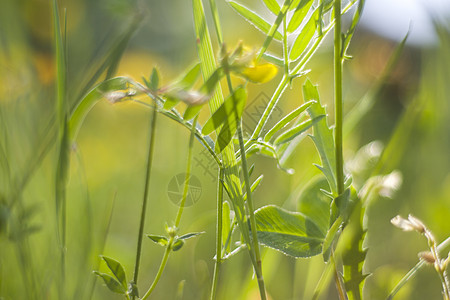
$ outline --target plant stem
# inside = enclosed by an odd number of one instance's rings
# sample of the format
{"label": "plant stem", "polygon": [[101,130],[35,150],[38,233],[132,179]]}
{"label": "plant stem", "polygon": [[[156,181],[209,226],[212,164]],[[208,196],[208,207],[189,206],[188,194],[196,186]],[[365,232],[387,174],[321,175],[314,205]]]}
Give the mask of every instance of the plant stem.
{"label": "plant stem", "polygon": [[186,176],[184,184],[183,196],[180,205],[177,215],[175,223],[175,227],[178,228],[184,208],[186,199],[189,191],[189,185],[191,168],[192,160],[192,152],[194,140],[197,121],[199,115],[197,115],[194,119],[190,136],[189,142],[188,155],[186,169]]}
{"label": "plant stem", "polygon": [[251,228],[252,238],[253,245],[252,245],[256,260],[256,264],[254,267],[258,282],[261,298],[262,300],[266,300],[265,285],[262,272],[262,267],[260,250],[258,241],[257,237],[256,224],[253,205],[251,188],[248,171],[247,160],[245,152],[245,148],[243,140],[242,131],[241,120],[237,120],[237,129],[240,149],[241,151],[241,160],[244,177],[245,186],[247,195],[247,202]]}
{"label": "plant stem", "polygon": [[336,177],[338,194],[341,195],[344,191],[344,183],[343,160],[343,110],[342,87],[342,70],[341,39],[341,0],[336,0],[334,3],[335,18],[334,39],[334,71],[335,115],[335,136],[336,158]]}
{"label": "plant stem", "polygon": [[[137,284],[138,277],[139,271],[140,260],[142,249],[142,244],[143,234],[145,223],[147,203],[148,201],[150,181],[151,170],[153,157],[155,140],[155,133],[157,114],[156,103],[153,108],[153,112],[152,117],[150,121],[150,139],[147,160],[146,177],[145,182],[144,193],[141,210],[140,222],[138,236],[136,255],[135,265],[133,279],[133,283]],[[135,299],[134,294],[131,299]]]}
{"label": "plant stem", "polygon": [[143,300],[147,299],[155,288],[164,270],[168,260],[169,255],[171,251],[171,247],[173,243],[173,237],[171,237],[167,246],[164,253],[160,266],[153,282],[149,289],[141,299],[142,300]]}
{"label": "plant stem", "polygon": [[217,213],[216,244],[216,259],[214,269],[213,281],[212,286],[210,298],[212,300],[214,300],[216,297],[217,286],[220,268],[222,261],[222,239],[223,223],[222,225],[223,219],[223,191],[224,169],[220,167],[219,172],[218,184],[217,199]]}
{"label": "plant stem", "polygon": [[[186,178],[184,183],[184,187],[183,194],[179,209],[176,218],[175,225],[176,229],[179,225],[187,196],[189,189],[190,172],[191,166],[193,145],[195,133],[195,129],[198,117],[198,114],[194,119],[189,141],[188,155],[188,159],[186,169]],[[163,258],[157,273],[150,287],[141,300],[147,299],[155,288],[161,277],[167,263],[173,244],[175,240],[175,236],[170,236],[169,240],[164,253]]]}

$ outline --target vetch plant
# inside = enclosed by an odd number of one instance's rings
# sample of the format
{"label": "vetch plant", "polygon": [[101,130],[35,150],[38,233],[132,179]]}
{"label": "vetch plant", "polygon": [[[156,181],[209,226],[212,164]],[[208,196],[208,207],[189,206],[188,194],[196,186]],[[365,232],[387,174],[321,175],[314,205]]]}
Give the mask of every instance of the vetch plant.
{"label": "vetch plant", "polygon": [[[145,175],[132,181],[142,183],[143,190],[134,191],[134,200],[139,199],[139,207],[129,216],[119,217],[136,219],[133,230],[133,267],[129,268],[117,254],[109,255],[104,246],[112,218],[113,204],[109,205],[102,238],[97,248],[88,250],[100,256],[95,265],[88,265],[94,274],[88,293],[80,292],[83,281],[79,281],[72,298],[92,298],[97,277],[110,291],[128,300],[152,299],[164,283],[163,277],[176,253],[183,252],[196,237],[202,244],[207,238],[204,232],[215,233],[214,242],[209,244],[209,272],[201,284],[204,290],[196,298],[227,299],[240,293],[255,292],[262,299],[277,299],[277,287],[272,286],[274,262],[269,255],[287,256],[296,265],[294,278],[279,289],[288,290],[289,285],[295,286],[292,298],[321,299],[334,292],[340,300],[363,299],[366,279],[369,274],[365,268],[367,252],[368,208],[377,197],[393,198],[404,181],[397,160],[406,149],[402,137],[407,136],[417,111],[414,101],[405,112],[391,138],[384,144],[370,141],[353,155],[344,155],[348,136],[369,111],[405,45],[406,38],[393,53],[379,81],[347,115],[344,109],[344,65],[351,57],[348,52],[364,7],[364,0],[262,0],[266,15],[234,0],[225,1],[230,9],[264,35],[260,45],[250,48],[245,40],[234,45],[226,41],[216,0],[208,0],[210,12],[205,12],[203,0],[191,0],[198,59],[176,79],[164,83],[157,67],[139,81],[127,76],[114,77],[120,57],[142,18],[140,14],[101,63],[74,93],[68,87],[71,82],[68,60],[66,16],[61,21],[57,0],[53,0],[53,11],[55,66],[55,112],[50,121],[51,129],[29,165],[31,175],[55,144],[55,177],[52,183],[58,260],[54,286],[49,284],[39,295],[38,272],[25,272],[30,260],[27,235],[34,229],[27,222],[33,215],[32,209],[20,201],[30,175],[10,182],[12,193],[0,193],[0,232],[7,231],[11,240],[15,239],[25,285],[30,287],[25,293],[30,300],[54,294],[61,299],[71,298],[72,285],[68,264],[68,227],[70,175],[72,152],[79,154],[76,145],[81,127],[92,108],[102,99],[118,107],[125,102],[146,113],[149,123],[146,131],[145,161],[139,163]],[[166,120],[175,123],[188,134],[185,165],[175,178],[175,212],[158,226],[148,229],[151,211],[161,211],[162,204],[152,184],[158,181],[156,162],[174,159],[171,152],[155,160],[156,150],[167,136],[159,135]],[[315,163],[314,177],[302,179],[297,190],[286,199],[264,199],[264,206],[255,190],[273,184],[265,179],[258,156],[269,158],[287,176],[296,176],[293,164],[302,154],[296,150],[309,136],[321,163]],[[200,214],[194,230],[186,214],[187,206],[200,206],[190,194],[196,140],[213,165],[209,174],[217,169],[216,183],[215,202],[215,230],[206,226]],[[450,238],[439,245],[430,230],[417,218],[410,216],[406,219],[396,216],[391,223],[406,231],[417,231],[428,239],[429,251],[419,253],[420,261],[391,292],[389,299],[426,263],[433,265],[441,279],[444,299],[449,299],[448,267],[450,256],[442,260],[441,253],[450,243]],[[333,44],[333,101],[326,101],[317,82],[306,77],[311,59],[324,44],[327,35]],[[262,114],[255,120],[254,129],[244,125],[249,116],[245,113],[255,90],[268,95]],[[152,279],[148,282],[142,278],[152,272],[142,266],[146,243],[160,246],[161,257]],[[230,272],[234,278],[246,268],[245,263],[239,263],[239,272],[227,266],[244,258],[251,273],[235,286],[225,279]],[[279,109],[289,87],[295,101],[291,110]],[[183,279],[176,293],[181,300],[184,286],[192,283]],[[260,86],[276,81],[272,93]],[[10,167],[0,155],[0,172]],[[2,297],[2,267],[0,263],[0,293]],[[335,290],[329,293],[329,286],[334,280]],[[297,274],[308,279],[298,283]],[[0,139],[0,154],[6,149]],[[14,202],[19,213],[13,217]],[[211,29],[208,22],[209,14],[213,21]],[[341,22],[346,13],[348,23]]]}

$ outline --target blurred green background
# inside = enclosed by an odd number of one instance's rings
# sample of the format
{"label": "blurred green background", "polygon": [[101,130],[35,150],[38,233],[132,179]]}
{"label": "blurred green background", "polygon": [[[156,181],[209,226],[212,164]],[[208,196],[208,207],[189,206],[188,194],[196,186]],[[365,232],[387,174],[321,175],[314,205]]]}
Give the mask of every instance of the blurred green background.
{"label": "blurred green background", "polygon": [[[48,0],[3,0],[0,17],[0,299],[57,299],[58,257],[59,253],[55,222],[54,181],[57,156],[52,131],[55,112],[55,75],[51,6]],[[438,39],[434,44],[407,46],[393,71],[378,93],[373,107],[345,140],[345,155],[348,162],[352,161],[359,148],[375,140],[387,145],[396,130],[394,150],[386,160],[385,174],[399,169],[404,183],[392,198],[380,197],[371,202],[367,210],[369,232],[365,242],[369,250],[365,268],[372,274],[366,281],[365,299],[384,299],[402,276],[418,261],[417,253],[427,249],[426,240],[415,233],[403,233],[388,222],[394,215],[411,213],[424,221],[440,241],[450,236],[450,84],[450,28],[448,20],[436,19],[434,24]],[[93,269],[107,270],[99,261],[100,253],[118,260],[126,267],[128,278],[132,277],[149,135],[150,110],[131,102],[112,104],[102,101],[86,117],[71,155],[70,181],[68,187],[67,299],[118,299],[98,280],[94,286]],[[76,0],[60,2],[60,8],[67,7],[67,31],[68,91],[72,104],[82,91],[88,80],[137,17],[137,10],[145,16],[130,40],[117,69],[116,75],[127,75],[139,80],[157,66],[166,84],[197,60],[191,1]],[[214,255],[216,171],[211,160],[197,142],[192,173],[200,180],[201,194],[197,202],[185,210],[180,227],[180,233],[206,231],[202,236],[188,241],[181,251],[173,253],[152,299],[207,299],[211,285]],[[156,134],[157,144],[152,172],[146,233],[164,234],[164,224],[173,221],[178,208],[167,196],[170,179],[185,170],[189,132],[161,115],[158,119]],[[299,191],[319,171],[312,164],[320,162],[311,140],[305,138],[285,165],[295,170],[295,175],[290,175],[278,169],[274,160],[259,156],[251,159],[256,165],[254,176],[265,175],[262,184],[255,194],[256,207],[273,203],[295,211]],[[376,83],[397,42],[385,39],[360,26],[349,52],[355,57],[345,64],[344,95],[347,113]],[[272,250],[264,250],[263,268],[268,292],[273,300],[309,299],[323,268],[321,257],[295,260]],[[219,299],[259,299],[247,253],[243,252],[224,263],[219,283]],[[258,48],[262,43],[264,36],[232,11],[224,1],[218,1],[226,42],[233,46],[241,40],[248,46]],[[332,44],[329,39],[308,66],[311,70],[308,76],[318,87],[332,117]],[[432,267],[426,267],[402,289],[397,299],[440,299],[440,282]],[[138,284],[142,292],[148,288],[158,268],[164,249],[148,240],[144,240],[141,272]],[[249,100],[243,124],[248,128],[255,126],[254,119],[277,85],[276,79],[265,85],[249,85]],[[302,103],[301,88],[305,78],[300,78],[287,90],[274,114],[279,118]],[[361,181],[367,177],[367,171],[357,164],[351,169]],[[264,12],[262,1],[241,1],[259,12]],[[329,292],[321,299],[336,299],[332,283]],[[111,225],[102,248],[111,209]],[[202,113],[202,121],[209,115],[205,108]]]}

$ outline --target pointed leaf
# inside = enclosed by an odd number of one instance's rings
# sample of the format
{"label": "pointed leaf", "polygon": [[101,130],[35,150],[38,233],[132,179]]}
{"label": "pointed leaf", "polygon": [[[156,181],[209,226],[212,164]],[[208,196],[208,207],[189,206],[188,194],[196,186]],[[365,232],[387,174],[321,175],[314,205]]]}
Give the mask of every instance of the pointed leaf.
{"label": "pointed leaf", "polygon": [[[230,0],[228,2],[234,10],[247,20],[247,21],[267,35],[271,29],[271,25],[265,20],[260,16],[251,10],[244,6],[234,1]],[[282,40],[282,36],[277,30],[274,35],[274,38],[278,40]]]}
{"label": "pointed leaf", "polygon": [[184,74],[184,76],[175,84],[185,89],[191,89],[200,75],[200,63],[197,63]]}
{"label": "pointed leaf", "polygon": [[274,15],[278,15],[279,11],[280,11],[280,7],[277,1],[275,0],[263,0],[263,1],[266,6]]}
{"label": "pointed leaf", "polygon": [[190,233],[183,235],[177,238],[183,240],[191,238],[205,233],[206,232],[197,232],[193,233]]}
{"label": "pointed leaf", "polygon": [[337,240],[340,235],[340,231],[342,223],[342,219],[340,218],[339,218],[335,220],[335,221],[331,226],[326,235],[324,239],[323,248],[323,257],[325,262],[329,261],[331,255],[331,251]]}
{"label": "pointed leaf", "polygon": [[287,29],[288,32],[294,32],[300,25],[303,21],[311,7],[314,1],[310,0],[303,0],[297,5],[296,9],[289,22]]}
{"label": "pointed leaf", "polygon": [[113,277],[107,274],[94,271],[94,275],[95,274],[103,279],[104,283],[105,283],[109,290],[115,293],[121,294],[125,294],[127,290]]}
{"label": "pointed leaf", "polygon": [[258,209],[255,213],[257,225],[257,234],[259,242],[267,246],[277,250],[285,254],[295,257],[310,257],[321,253],[323,240],[325,236],[313,219],[301,213],[287,211],[279,207],[270,205]]}
{"label": "pointed leaf", "polygon": [[272,137],[275,134],[296,118],[303,112],[313,103],[316,101],[308,101],[287,115],[268,131],[264,138],[264,141],[268,142]]}
{"label": "pointed leaf", "polygon": [[111,258],[105,256],[101,256],[101,257],[106,263],[108,267],[118,281],[118,282],[122,284],[123,287],[126,291],[127,287],[127,281],[125,272],[123,266],[117,261]]}
{"label": "pointed leaf", "polygon": [[264,53],[262,56],[265,60],[280,67],[284,67],[285,62],[284,61],[283,59],[274,55],[270,53]]}
{"label": "pointed leaf", "polygon": [[[332,131],[327,124],[327,118],[325,117],[315,124],[313,126],[313,134],[312,138],[317,149],[322,162],[322,166],[321,170],[325,175],[330,186],[331,192],[333,195],[337,195],[336,180],[335,172],[336,168],[334,146],[334,140]],[[327,115],[324,107],[320,103],[318,91],[317,87],[313,85],[309,79],[308,79],[303,86],[304,101],[315,100],[319,102],[311,105],[307,110],[312,119],[322,115]]]}
{"label": "pointed leaf", "polygon": [[319,9],[316,9],[298,35],[290,51],[289,55],[289,59],[293,61],[297,60],[301,55],[310,43],[313,38],[316,31],[317,24],[319,15]]}
{"label": "pointed leaf", "polygon": [[310,128],[324,117],[324,115],[317,117],[313,119],[308,120],[299,124],[280,135],[274,142],[274,145],[277,146],[290,141]]}
{"label": "pointed leaf", "polygon": [[159,73],[157,69],[155,68],[153,68],[150,78],[149,87],[152,91],[157,91],[159,87]]}
{"label": "pointed leaf", "polygon": [[154,242],[160,245],[165,247],[168,243],[168,238],[164,236],[156,235],[147,235],[147,237],[151,239]]}

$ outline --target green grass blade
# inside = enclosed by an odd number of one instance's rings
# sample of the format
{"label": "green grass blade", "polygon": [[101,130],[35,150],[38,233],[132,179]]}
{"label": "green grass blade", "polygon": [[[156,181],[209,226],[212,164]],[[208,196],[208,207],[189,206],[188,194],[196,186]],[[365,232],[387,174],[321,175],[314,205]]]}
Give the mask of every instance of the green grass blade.
{"label": "green grass blade", "polygon": [[389,59],[379,78],[374,85],[363,97],[356,106],[351,109],[349,113],[345,116],[344,129],[344,137],[349,135],[356,126],[369,111],[373,107],[375,102],[388,78],[397,64],[400,58],[405,46],[409,33],[409,31],[402,41],[395,49],[389,58]]}
{"label": "green grass blade", "polygon": [[[258,29],[267,35],[271,35],[270,31],[272,27],[271,27],[270,23],[253,11],[246,7],[232,0],[228,1],[228,2],[232,8],[251,24]],[[273,37],[278,40],[282,41],[282,34],[277,31],[275,31]]]}
{"label": "green grass blade", "polygon": [[[143,19],[143,15],[139,14],[134,17],[130,25],[108,48],[109,52],[103,55],[99,58],[90,59],[95,67],[87,72],[88,75],[84,74],[79,92],[73,102],[72,111],[77,107],[84,96],[94,85],[99,79],[101,75],[107,72],[105,79],[111,78],[115,74],[119,62],[132,36],[139,27]],[[95,64],[97,59],[102,61],[100,65]],[[88,78],[87,81],[83,78]]]}

